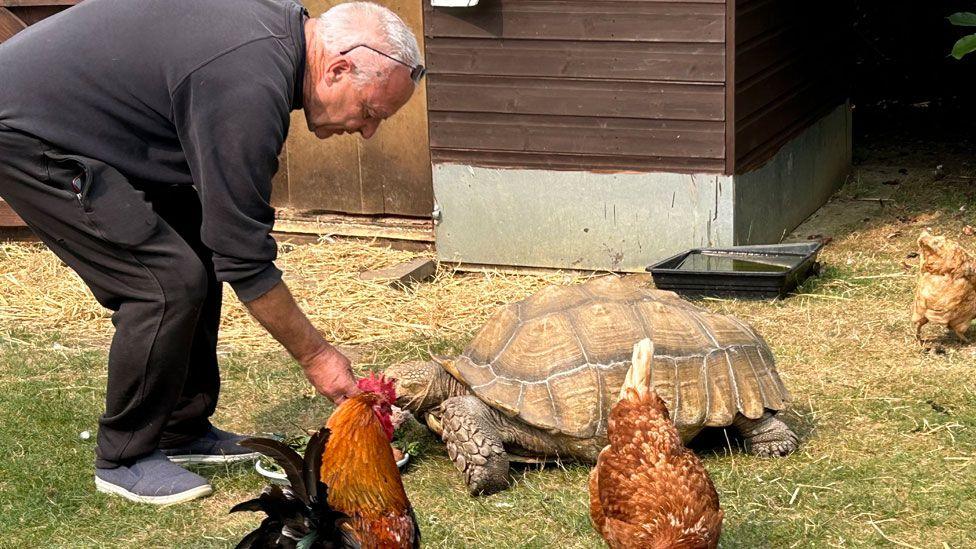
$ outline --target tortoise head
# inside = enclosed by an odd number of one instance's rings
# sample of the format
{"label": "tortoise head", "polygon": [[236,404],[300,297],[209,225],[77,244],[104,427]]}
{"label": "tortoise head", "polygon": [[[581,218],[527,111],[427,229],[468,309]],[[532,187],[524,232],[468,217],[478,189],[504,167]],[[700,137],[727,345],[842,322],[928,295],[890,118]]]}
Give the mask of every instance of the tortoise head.
{"label": "tortoise head", "polygon": [[451,388],[458,383],[445,368],[441,359],[435,359],[430,361],[413,361],[395,364],[386,369],[386,375],[396,379],[397,406],[408,410],[418,417],[453,395]]}

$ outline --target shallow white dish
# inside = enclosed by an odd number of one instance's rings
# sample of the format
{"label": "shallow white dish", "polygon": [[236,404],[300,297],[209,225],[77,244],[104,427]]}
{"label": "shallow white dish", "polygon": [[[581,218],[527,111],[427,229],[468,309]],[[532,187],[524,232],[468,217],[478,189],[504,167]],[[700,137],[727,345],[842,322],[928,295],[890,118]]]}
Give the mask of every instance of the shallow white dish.
{"label": "shallow white dish", "polygon": [[[268,470],[263,467],[260,459],[255,461],[255,469],[257,473],[275,483],[287,485],[289,483],[286,474]],[[410,453],[404,453],[403,458],[397,462],[397,466],[402,469],[409,461],[410,457]]]}

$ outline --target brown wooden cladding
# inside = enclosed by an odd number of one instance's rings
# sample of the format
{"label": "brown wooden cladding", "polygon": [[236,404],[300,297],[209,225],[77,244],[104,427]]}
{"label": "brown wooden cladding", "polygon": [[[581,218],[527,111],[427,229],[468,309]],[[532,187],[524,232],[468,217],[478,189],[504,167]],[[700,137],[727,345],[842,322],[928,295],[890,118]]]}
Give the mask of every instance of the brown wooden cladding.
{"label": "brown wooden cladding", "polygon": [[775,155],[779,148],[823,115],[842,103],[846,96],[843,86],[845,69],[841,47],[845,11],[840,0],[811,3],[780,0],[730,0],[734,5],[732,38],[734,63],[729,88],[734,97],[731,120],[733,173],[742,173],[756,168]]}
{"label": "brown wooden cladding", "polygon": [[619,155],[638,156],[654,151],[654,156],[721,158],[724,145],[724,122],[671,121],[632,119],[614,119],[602,117],[571,117],[503,114],[493,113],[447,113],[431,112],[429,119],[432,148],[533,152],[542,153]]}
{"label": "brown wooden cladding", "polygon": [[706,42],[723,43],[725,38],[725,11],[724,0],[710,0],[703,2],[662,2],[650,0],[612,1],[573,0],[490,0],[468,9],[433,8],[425,1],[425,34],[431,37],[558,40],[657,42]]}
{"label": "brown wooden cladding", "polygon": [[607,172],[672,171],[692,173],[721,172],[724,167],[724,159],[674,157],[655,157],[643,156],[564,154],[503,151],[445,149],[437,149],[431,152],[435,163],[453,163],[491,167],[504,167],[518,166],[522,168],[548,170],[552,169],[579,170],[594,172]]}
{"label": "brown wooden cladding", "polygon": [[26,26],[24,22],[14,14],[5,8],[0,7],[0,43],[11,37]]}
{"label": "brown wooden cladding", "polygon": [[427,44],[426,59],[431,68],[440,74],[471,75],[526,76],[596,79],[679,81],[725,83],[725,49],[722,43],[578,42],[566,40],[550,40],[429,38]]}
{"label": "brown wooden cladding", "polygon": [[625,82],[609,80],[581,80],[538,78],[518,78],[487,76],[442,75],[428,97],[428,108],[433,111],[478,112],[577,116],[632,117],[639,112],[643,118],[658,119],[724,121],[724,87],[719,85],[700,85],[648,82]]}
{"label": "brown wooden cladding", "polygon": [[685,1],[625,0],[595,2],[576,0],[490,0],[468,9],[433,8],[425,1],[426,58],[429,69],[428,102],[432,162],[460,162],[472,165],[556,169],[722,172],[725,164],[725,0]]}

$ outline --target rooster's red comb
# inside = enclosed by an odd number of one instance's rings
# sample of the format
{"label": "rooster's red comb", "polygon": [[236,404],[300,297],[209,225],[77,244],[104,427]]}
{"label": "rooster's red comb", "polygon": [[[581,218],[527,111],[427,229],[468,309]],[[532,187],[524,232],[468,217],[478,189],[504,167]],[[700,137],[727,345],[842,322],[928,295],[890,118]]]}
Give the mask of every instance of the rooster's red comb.
{"label": "rooster's red comb", "polygon": [[396,403],[395,378],[387,378],[384,374],[377,375],[372,371],[369,376],[360,378],[357,383],[358,388],[363,391],[376,393],[384,396],[390,404]]}

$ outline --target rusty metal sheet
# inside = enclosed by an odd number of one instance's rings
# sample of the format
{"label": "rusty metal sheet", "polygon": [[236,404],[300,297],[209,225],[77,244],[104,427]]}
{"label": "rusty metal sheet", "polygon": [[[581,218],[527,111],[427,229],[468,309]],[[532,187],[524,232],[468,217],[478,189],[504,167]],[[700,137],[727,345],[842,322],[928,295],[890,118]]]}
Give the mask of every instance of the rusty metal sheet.
{"label": "rusty metal sheet", "polygon": [[383,123],[375,136],[367,141],[361,141],[361,178],[370,185],[364,185],[364,189],[371,189],[382,199],[381,212],[388,214],[429,217],[433,207],[433,190],[432,185],[425,87],[421,86],[407,105],[393,117]]}
{"label": "rusty metal sheet", "polygon": [[346,135],[332,137],[325,141],[319,140],[306,128],[303,110],[292,113],[291,128],[287,142],[288,190],[288,205],[295,208],[338,212],[359,213],[369,210],[368,204],[364,204],[359,167],[358,136]]}
{"label": "rusty metal sheet", "polygon": [[[360,142],[361,156],[361,174],[364,192],[373,193],[382,200],[377,206],[377,212],[388,214],[428,217],[433,209],[433,195],[428,134],[426,78],[403,109],[382,124],[373,139]],[[415,33],[422,53],[424,51],[422,11],[421,0],[388,0],[382,3],[399,15]]]}

